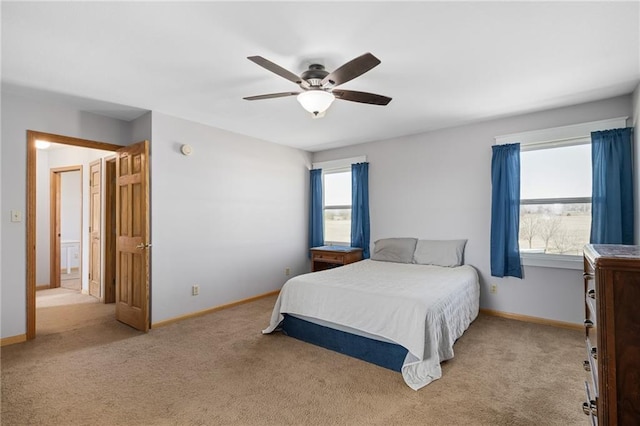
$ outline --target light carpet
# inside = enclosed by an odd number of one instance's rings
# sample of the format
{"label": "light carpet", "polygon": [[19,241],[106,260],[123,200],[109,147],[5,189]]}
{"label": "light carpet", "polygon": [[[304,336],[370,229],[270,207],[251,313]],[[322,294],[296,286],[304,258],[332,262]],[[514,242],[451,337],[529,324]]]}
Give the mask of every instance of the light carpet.
{"label": "light carpet", "polygon": [[443,377],[418,391],[410,390],[398,373],[290,338],[281,334],[263,335],[259,332],[267,325],[275,297],[270,297],[152,330],[144,335],[110,318],[60,333],[48,334],[28,342],[2,348],[2,425],[564,425],[584,425],[588,421],[581,411],[585,373],[580,366],[585,352],[581,332],[481,315],[454,346],[455,358],[443,364]]}

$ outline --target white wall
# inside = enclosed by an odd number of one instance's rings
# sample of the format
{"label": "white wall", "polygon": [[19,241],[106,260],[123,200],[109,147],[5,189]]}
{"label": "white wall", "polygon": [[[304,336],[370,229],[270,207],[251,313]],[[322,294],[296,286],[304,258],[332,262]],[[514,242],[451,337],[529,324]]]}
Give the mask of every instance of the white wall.
{"label": "white wall", "polygon": [[83,193],[82,195],[83,185],[81,171],[70,171],[61,174],[60,190],[60,207],[61,229],[61,240],[80,240],[81,236],[82,205]]}
{"label": "white wall", "polygon": [[[0,316],[0,338],[24,334],[26,330],[26,167],[26,130],[33,130],[125,145],[129,143],[130,130],[127,122],[80,111],[62,105],[43,102],[3,92],[1,96],[1,144],[0,148],[1,166],[1,203],[0,222],[2,222],[0,280],[1,311]],[[10,212],[13,208],[23,213],[23,222],[10,222]]]}
{"label": "white wall", "polygon": [[61,272],[68,265],[72,268],[79,268],[80,264],[80,242],[82,238],[83,222],[82,223],[83,209],[83,189],[82,175],[81,171],[71,171],[60,174],[60,226],[61,242],[76,241],[79,243],[68,249],[63,249],[60,256],[61,266]]}
{"label": "white wall", "polygon": [[[266,142],[153,112],[151,153],[152,247],[152,324],[161,321],[279,289],[286,280],[285,268],[290,267],[293,275],[308,272],[307,241],[307,200],[310,153]],[[180,146],[187,143],[193,147],[193,155],[185,156],[180,153]],[[191,285],[200,285],[200,296],[191,296]]]}
{"label": "white wall", "polygon": [[[491,148],[495,136],[631,115],[631,96],[624,96],[598,102],[501,119],[443,130],[314,153],[313,162],[366,155],[370,164],[369,173],[371,229],[371,241],[386,237],[412,237],[434,239],[468,239],[464,261],[478,268],[481,278],[481,307],[490,309],[567,322],[582,323],[584,313],[583,285],[580,271],[525,266],[525,279],[491,277],[489,264],[491,183],[490,178]],[[488,290],[492,283],[498,284],[498,294],[490,294]]]}
{"label": "white wall", "polygon": [[49,155],[47,150],[37,150],[36,167],[36,185],[37,189],[36,194],[36,204],[37,208],[36,217],[36,286],[48,286],[50,283],[50,269],[49,265],[50,253],[50,235],[49,231],[50,221],[49,207],[50,201]]}

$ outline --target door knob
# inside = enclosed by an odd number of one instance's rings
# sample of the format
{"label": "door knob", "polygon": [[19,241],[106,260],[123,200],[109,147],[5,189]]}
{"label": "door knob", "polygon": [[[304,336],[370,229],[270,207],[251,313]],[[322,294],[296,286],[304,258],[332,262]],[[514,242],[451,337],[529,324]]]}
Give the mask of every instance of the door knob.
{"label": "door knob", "polygon": [[137,245],[136,248],[141,249],[146,249],[152,246],[151,245],[150,243],[145,244],[141,243]]}

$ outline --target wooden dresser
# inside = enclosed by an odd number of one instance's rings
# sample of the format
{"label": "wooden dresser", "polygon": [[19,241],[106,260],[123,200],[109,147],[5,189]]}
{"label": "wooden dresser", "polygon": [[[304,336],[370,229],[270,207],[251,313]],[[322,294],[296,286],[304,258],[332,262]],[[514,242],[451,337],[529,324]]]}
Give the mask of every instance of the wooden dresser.
{"label": "wooden dresser", "polygon": [[585,320],[587,359],[582,367],[589,372],[589,377],[585,384],[587,399],[583,404],[583,412],[589,416],[591,425],[640,425],[640,246],[606,245],[586,245],[584,251]]}
{"label": "wooden dresser", "polygon": [[312,272],[323,270],[356,262],[362,260],[362,250],[363,249],[345,246],[323,246],[319,247],[310,248],[311,254],[312,268]]}

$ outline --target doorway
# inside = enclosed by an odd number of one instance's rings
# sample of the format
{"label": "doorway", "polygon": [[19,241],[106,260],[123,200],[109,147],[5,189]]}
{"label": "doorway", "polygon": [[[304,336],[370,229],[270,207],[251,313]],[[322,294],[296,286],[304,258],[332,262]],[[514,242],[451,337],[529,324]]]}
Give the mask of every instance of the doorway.
{"label": "doorway", "polygon": [[[26,311],[27,339],[33,339],[36,335],[36,278],[35,274],[36,264],[36,170],[37,163],[36,140],[43,140],[53,143],[115,152],[119,151],[125,154],[116,153],[125,157],[130,155],[128,147],[123,147],[118,145],[27,130],[27,137],[27,252],[27,300]],[[109,257],[110,266],[105,269],[105,274],[115,276],[117,275],[117,269],[113,264],[114,257],[117,263],[118,256],[117,237],[110,236],[105,239],[105,257]],[[107,174],[112,173],[113,165],[118,164],[118,156],[106,161]],[[117,221],[118,215],[114,210],[113,216],[107,215],[107,221],[115,219]],[[144,159],[148,158],[147,146],[148,142],[144,141]],[[105,285],[105,298],[108,298],[109,288],[114,284]],[[117,202],[107,199],[107,204],[111,203],[117,207]],[[111,195],[115,192],[117,197],[118,191],[111,189]],[[144,213],[148,216],[148,209],[144,209]],[[116,277],[109,282],[115,283]],[[148,319],[148,308],[145,312]],[[148,320],[145,331],[148,330]],[[116,246],[115,250],[109,246]],[[146,287],[148,292],[148,281]],[[116,167],[116,176],[118,168]],[[147,247],[151,245],[147,243]]]}
{"label": "doorway", "polygon": [[82,291],[82,257],[82,175],[83,169],[82,165],[50,168],[50,220],[49,224],[50,232],[50,277],[49,288],[68,287]]}

